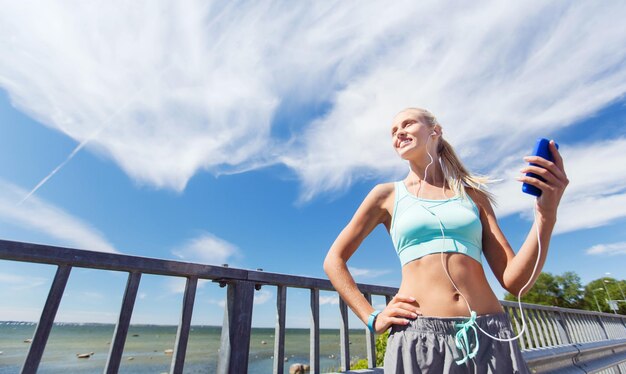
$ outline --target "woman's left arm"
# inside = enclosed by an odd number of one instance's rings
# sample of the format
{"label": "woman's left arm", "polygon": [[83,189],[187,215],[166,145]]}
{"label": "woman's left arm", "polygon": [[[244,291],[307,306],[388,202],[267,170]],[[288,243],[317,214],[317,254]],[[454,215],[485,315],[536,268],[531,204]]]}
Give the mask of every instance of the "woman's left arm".
{"label": "woman's left arm", "polygon": [[[522,295],[529,291],[540,274],[546,259],[552,233],[557,217],[557,208],[566,187],[569,183],[564,168],[562,159],[553,141],[550,141],[549,146],[553,156],[554,162],[549,161],[541,157],[535,156],[524,157],[524,160],[541,166],[542,167],[528,165],[519,171],[523,173],[531,172],[544,178],[545,182],[536,178],[523,176],[516,179],[521,182],[529,184],[541,189],[542,195],[536,199],[535,208],[535,220],[526,239],[517,254],[514,254],[506,239],[499,228],[493,211],[488,202],[483,206],[481,220],[483,224],[483,243],[485,255],[496,277],[504,288],[516,296],[525,284],[530,283],[524,289]],[[537,260],[539,249],[537,234],[537,223],[539,227],[539,235],[541,239],[541,253],[533,279],[529,281]]]}

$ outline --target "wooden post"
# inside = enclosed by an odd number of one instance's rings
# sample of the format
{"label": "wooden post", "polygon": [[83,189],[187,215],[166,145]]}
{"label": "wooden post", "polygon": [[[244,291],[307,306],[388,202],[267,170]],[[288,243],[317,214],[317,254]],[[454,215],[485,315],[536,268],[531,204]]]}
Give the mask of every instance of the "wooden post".
{"label": "wooden post", "polygon": [[36,329],[24,364],[21,371],[22,374],[36,373],[46,345],[64,290],[71,270],[71,266],[63,265],[59,265],[52,284],[38,324]]}
{"label": "wooden post", "polygon": [[[368,368],[376,368],[376,341],[375,334],[371,332],[367,326],[365,327],[366,337],[366,347],[368,363]],[[365,293],[364,296],[368,302],[368,303],[372,304],[372,298],[370,293]]]}
{"label": "wooden post", "polygon": [[228,284],[226,305],[224,309],[224,317],[221,336],[221,345],[218,363],[217,373],[222,374],[233,374],[246,373],[248,370],[248,362],[250,339],[252,314],[255,283],[253,282],[241,280],[228,280]]}
{"label": "wooden post", "polygon": [[319,321],[319,289],[313,287],[310,294],[311,323],[310,336],[310,372],[313,374],[320,374],[320,347],[319,328],[320,330]]}
{"label": "wooden post", "polygon": [[177,332],[176,341],[174,349],[173,359],[171,365],[170,373],[175,374],[182,374],[188,341],[193,310],[198,280],[196,277],[187,278],[181,316]]}
{"label": "wooden post", "polygon": [[273,373],[278,374],[283,374],[284,370],[284,355],[285,333],[286,302],[286,287],[282,285],[277,285],[277,314],[275,330],[274,358]]}
{"label": "wooden post", "polygon": [[347,305],[341,297],[339,299],[339,304],[341,317],[340,330],[340,340],[341,362],[341,371],[346,371],[350,370],[350,361],[349,338],[349,329],[348,316]]}
{"label": "wooden post", "polygon": [[109,354],[104,372],[108,374],[115,374],[118,372],[120,363],[133,309],[141,276],[141,273],[135,272],[131,272],[129,275],[120,313],[113,337]]}

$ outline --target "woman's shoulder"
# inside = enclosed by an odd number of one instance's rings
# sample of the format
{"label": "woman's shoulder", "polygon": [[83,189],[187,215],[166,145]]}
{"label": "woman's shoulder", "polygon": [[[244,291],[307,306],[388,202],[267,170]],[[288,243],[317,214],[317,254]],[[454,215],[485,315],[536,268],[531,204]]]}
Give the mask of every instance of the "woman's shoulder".
{"label": "woman's shoulder", "polygon": [[490,210],[492,209],[491,202],[485,191],[471,187],[465,185],[465,190],[467,194],[474,202],[479,209],[480,210],[486,209]]}
{"label": "woman's shoulder", "polygon": [[393,194],[395,190],[394,184],[395,186],[395,182],[388,182],[384,183],[380,183],[375,185],[370,192],[373,196],[378,198],[385,199],[393,195]]}
{"label": "woman's shoulder", "polygon": [[391,200],[392,203],[394,196],[394,182],[389,182],[387,183],[381,183],[374,185],[370,191],[364,199],[363,204],[364,205],[372,208],[377,207],[376,209],[387,209]]}

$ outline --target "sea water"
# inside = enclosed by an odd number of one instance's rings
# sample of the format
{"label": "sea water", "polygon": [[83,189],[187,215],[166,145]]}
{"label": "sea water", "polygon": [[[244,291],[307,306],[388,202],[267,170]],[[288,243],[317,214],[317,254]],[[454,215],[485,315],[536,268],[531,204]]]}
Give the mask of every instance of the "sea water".
{"label": "sea water", "polygon": [[[66,324],[60,323],[53,326],[37,373],[102,373],[106,363],[115,326],[111,324]],[[166,351],[174,348],[177,327],[156,325],[130,325],[120,366],[119,373],[168,373],[173,356]],[[216,373],[219,353],[221,330],[221,326],[191,326],[184,368],[184,373]],[[33,337],[36,325],[28,322],[0,322],[0,374],[11,373],[18,373],[25,359],[30,344],[27,340]],[[250,346],[248,373],[272,373],[273,363],[275,330],[271,328],[252,328]],[[289,366],[294,363],[309,364],[309,349],[310,333],[309,329],[287,328],[285,332],[285,372],[289,372]],[[332,372],[339,371],[340,363],[339,329],[320,329],[320,367],[322,372]],[[365,334],[363,329],[350,330],[350,354],[352,363],[366,357]],[[90,358],[78,358],[76,354],[93,353]]]}

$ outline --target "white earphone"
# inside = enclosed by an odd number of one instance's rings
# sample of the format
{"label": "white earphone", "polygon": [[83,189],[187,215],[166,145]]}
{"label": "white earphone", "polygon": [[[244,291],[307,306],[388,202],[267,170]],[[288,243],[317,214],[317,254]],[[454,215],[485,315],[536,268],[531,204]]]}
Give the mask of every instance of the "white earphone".
{"label": "white earphone", "polygon": [[[537,269],[541,255],[542,248],[539,233],[539,226],[537,223],[536,227],[536,231],[538,239],[538,256],[533,271],[529,280],[519,291],[517,297],[521,315],[522,327],[518,334],[511,338],[499,338],[491,335],[477,325],[476,326],[481,332],[494,340],[508,342],[519,339],[525,331],[526,327],[523,308],[521,304],[521,294],[530,284],[537,270]],[[447,276],[451,283],[464,300],[471,314],[475,314],[466,298],[458,288],[448,272],[444,263],[444,259],[443,255],[446,249],[442,248],[441,257],[442,266]],[[442,223],[438,216],[424,205],[420,203],[423,208],[436,218],[439,222],[441,234],[444,239],[443,244],[445,240],[445,235]],[[426,181],[428,169],[434,161],[432,156],[428,151],[428,155],[431,161],[426,167],[425,170],[424,180]],[[444,174],[444,181],[442,190],[445,191],[446,171],[441,163],[441,157],[438,157],[440,165]],[[415,192],[418,198],[421,191],[421,182],[420,184],[420,189]],[[536,212],[533,208],[533,212],[535,215],[535,221],[537,221]],[[434,130],[430,136],[437,135]],[[410,163],[409,165],[409,170],[412,170]]]}

